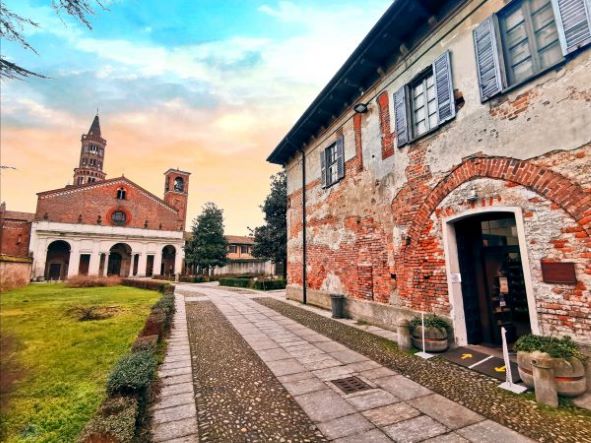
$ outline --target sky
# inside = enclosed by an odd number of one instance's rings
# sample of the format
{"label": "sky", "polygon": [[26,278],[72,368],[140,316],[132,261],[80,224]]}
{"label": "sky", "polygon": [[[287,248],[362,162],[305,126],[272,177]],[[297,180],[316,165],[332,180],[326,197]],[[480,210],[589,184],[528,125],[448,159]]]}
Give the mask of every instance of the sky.
{"label": "sky", "polygon": [[288,1],[260,0],[109,0],[90,17],[91,29],[63,13],[58,16],[51,7],[51,0],[4,0],[9,9],[38,23],[38,28],[26,27],[22,30],[38,55],[11,42],[2,42],[2,55],[26,68],[45,75],[49,79],[3,80],[1,86],[1,164],[17,168],[2,170],[0,196],[10,210],[35,212],[36,192],[60,188],[72,182],[73,169],[78,163],[81,134],[87,131],[98,108],[103,136],[107,141],[104,169],[108,178],[124,175],[158,196],[163,196],[164,172],[170,167],[192,172],[189,189],[188,226],[205,202],[212,201],[224,210],[226,234],[244,235],[264,221],[260,207],[269,191],[269,177],[281,168],[266,162],[266,158],[390,4],[392,0],[308,0]]}

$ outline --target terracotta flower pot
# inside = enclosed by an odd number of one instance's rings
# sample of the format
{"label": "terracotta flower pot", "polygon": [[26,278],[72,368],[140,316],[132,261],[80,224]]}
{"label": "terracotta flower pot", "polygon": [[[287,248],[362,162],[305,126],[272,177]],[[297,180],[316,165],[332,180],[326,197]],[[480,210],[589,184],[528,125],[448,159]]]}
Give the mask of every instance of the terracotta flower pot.
{"label": "terracotta flower pot", "polygon": [[[558,394],[570,397],[575,397],[584,393],[587,385],[585,368],[582,362],[577,358],[574,357],[569,359],[557,358],[553,358],[553,363],[556,387]],[[534,388],[533,371],[531,357],[531,353],[519,351],[517,355],[518,370],[523,383],[530,387]]]}
{"label": "terracotta flower pot", "polygon": [[[429,327],[425,327],[425,352],[442,352],[448,349],[448,337],[447,332],[444,328]],[[423,328],[419,324],[412,332],[412,343],[414,347],[421,350],[423,349],[422,338],[422,332]]]}

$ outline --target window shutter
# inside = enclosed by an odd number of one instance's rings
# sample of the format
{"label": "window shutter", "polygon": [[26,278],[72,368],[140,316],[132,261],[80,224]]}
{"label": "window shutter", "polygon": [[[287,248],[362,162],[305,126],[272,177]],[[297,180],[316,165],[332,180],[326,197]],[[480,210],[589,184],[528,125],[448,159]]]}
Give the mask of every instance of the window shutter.
{"label": "window shutter", "polygon": [[591,4],[589,0],[552,0],[562,52],[565,56],[590,43],[591,43]]}
{"label": "window shutter", "polygon": [[337,162],[338,179],[342,179],[345,174],[345,167],[344,144],[344,137],[342,134],[337,140],[336,144]]}
{"label": "window shutter", "polygon": [[476,60],[481,100],[485,101],[502,91],[502,81],[495,28],[493,20],[495,18],[491,16],[483,22],[474,30],[473,35],[475,47]]}
{"label": "window shutter", "polygon": [[325,188],[327,184],[326,181],[327,174],[326,171],[326,150],[322,149],[320,153],[321,174],[321,182],[322,188]]}
{"label": "window shutter", "polygon": [[433,62],[433,71],[435,79],[435,83],[437,102],[439,124],[440,124],[451,119],[456,115],[455,102],[453,88],[450,51],[446,51]]}
{"label": "window shutter", "polygon": [[397,140],[397,146],[400,147],[408,143],[410,138],[409,135],[407,108],[406,89],[405,85],[394,93],[394,105],[395,121]]}

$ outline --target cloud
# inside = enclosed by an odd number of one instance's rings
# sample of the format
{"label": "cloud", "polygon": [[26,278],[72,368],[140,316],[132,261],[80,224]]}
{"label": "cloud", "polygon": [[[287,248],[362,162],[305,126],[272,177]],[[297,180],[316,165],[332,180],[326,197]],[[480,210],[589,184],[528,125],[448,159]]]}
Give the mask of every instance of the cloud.
{"label": "cloud", "polygon": [[[123,173],[160,196],[162,187],[162,172],[170,166],[192,171],[188,217],[196,216],[203,202],[214,199],[225,209],[228,232],[244,234],[248,225],[257,226],[263,219],[258,208],[268,190],[268,176],[279,169],[265,162],[265,158],[309,103],[341,65],[390,2],[386,0],[367,0],[364,4],[328,1],[314,3],[282,1],[260,5],[257,10],[271,28],[278,24],[282,34],[266,34],[263,29],[256,32],[239,32],[211,41],[193,41],[170,45],[151,40],[152,28],[142,20],[137,24],[130,18],[130,28],[104,35],[93,33],[74,23],[65,28],[50,8],[29,8],[44,26],[31,37],[40,48],[39,66],[52,80],[9,81],[2,88],[2,134],[3,160],[20,170],[3,177],[2,192],[11,209],[34,210],[35,192],[63,185],[70,178],[78,156],[80,134],[87,129],[96,107],[100,106],[103,131],[108,143],[105,167],[110,177]],[[166,17],[157,17],[165,26]],[[109,21],[108,12],[100,17]]]}

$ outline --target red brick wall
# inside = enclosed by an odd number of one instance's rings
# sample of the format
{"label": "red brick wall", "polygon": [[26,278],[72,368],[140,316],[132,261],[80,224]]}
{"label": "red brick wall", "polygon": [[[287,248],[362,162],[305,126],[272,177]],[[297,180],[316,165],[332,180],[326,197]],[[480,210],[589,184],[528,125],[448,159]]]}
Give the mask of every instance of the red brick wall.
{"label": "red brick wall", "polygon": [[[527,160],[479,155],[467,159],[447,172],[433,174],[426,163],[427,144],[417,143],[408,151],[409,162],[405,169],[406,183],[391,200],[387,198],[390,183],[373,179],[369,171],[359,171],[357,157],[347,162],[345,179],[327,190],[321,189],[317,180],[307,185],[308,288],[343,293],[350,297],[392,304],[404,309],[438,312],[449,316],[450,310],[442,232],[443,219],[475,208],[497,206],[522,207],[538,318],[543,333],[571,334],[582,340],[591,336],[591,144],[571,151],[558,151]],[[301,213],[301,190],[289,195],[288,226],[288,279],[290,285],[302,286]],[[575,262],[579,283],[575,286],[546,284],[541,280],[541,260],[554,260]],[[486,197],[472,202],[467,197],[475,184]]]}
{"label": "red brick wall", "polygon": [[31,230],[31,222],[24,220],[2,219],[0,222],[0,254],[16,257],[28,257],[28,252]]}
{"label": "red brick wall", "polygon": [[[67,188],[54,194],[41,194],[38,198],[35,220],[48,220],[54,222],[71,223],[98,224],[99,216],[103,225],[112,225],[111,214],[116,210],[123,210],[127,216],[127,227],[170,230],[181,230],[184,223],[175,210],[169,207],[163,202],[150,196],[144,191],[127,181],[118,180],[114,182],[109,181],[81,187]],[[126,190],[126,200],[117,200],[117,190],[122,187]]]}

